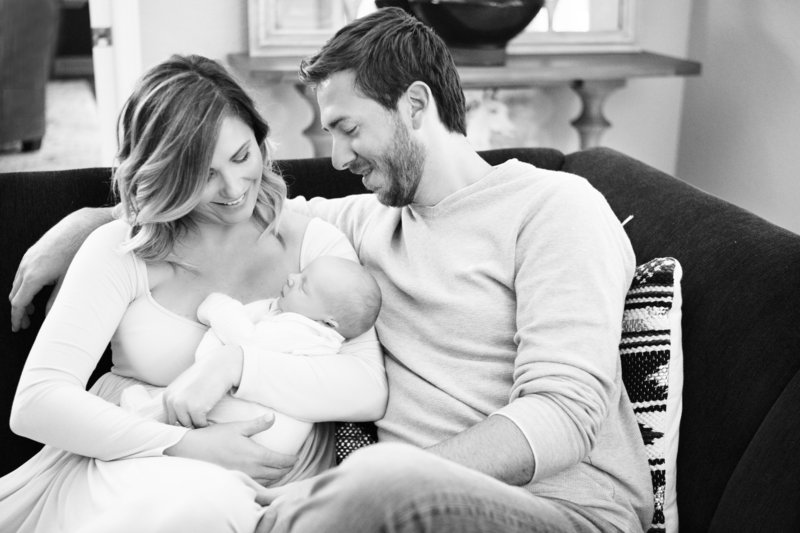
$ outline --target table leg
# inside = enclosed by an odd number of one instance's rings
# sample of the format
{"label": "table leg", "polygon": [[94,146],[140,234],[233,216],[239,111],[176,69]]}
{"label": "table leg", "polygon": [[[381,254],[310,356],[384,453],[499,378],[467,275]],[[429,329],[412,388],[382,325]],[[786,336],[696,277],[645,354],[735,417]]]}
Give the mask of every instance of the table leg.
{"label": "table leg", "polygon": [[298,83],[294,86],[311,107],[313,114],[312,120],[308,127],[302,133],[311,141],[313,148],[315,157],[330,157],[332,148],[330,135],[322,129],[321,125],[319,108],[314,90],[302,83]]}
{"label": "table leg", "polygon": [[622,79],[612,79],[610,80],[577,80],[571,83],[571,87],[581,99],[582,107],[580,115],[570,123],[578,130],[580,138],[580,148],[584,149],[600,145],[600,140],[603,132],[612,125],[603,115],[603,105],[607,97],[615,90],[624,86],[627,80]]}

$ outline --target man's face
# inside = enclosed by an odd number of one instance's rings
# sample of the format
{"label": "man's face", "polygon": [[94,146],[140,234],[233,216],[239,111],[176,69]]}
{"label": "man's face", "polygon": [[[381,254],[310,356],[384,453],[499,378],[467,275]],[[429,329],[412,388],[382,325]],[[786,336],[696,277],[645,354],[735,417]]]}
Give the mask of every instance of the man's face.
{"label": "man's face", "polygon": [[423,174],[426,153],[419,142],[412,138],[412,132],[398,112],[389,111],[375,101],[359,94],[355,89],[353,72],[344,71],[335,74],[318,87],[317,92],[323,128],[332,135],[332,157],[334,168],[347,169],[356,174],[360,174],[365,187],[374,192],[382,204],[398,207],[412,203]]}

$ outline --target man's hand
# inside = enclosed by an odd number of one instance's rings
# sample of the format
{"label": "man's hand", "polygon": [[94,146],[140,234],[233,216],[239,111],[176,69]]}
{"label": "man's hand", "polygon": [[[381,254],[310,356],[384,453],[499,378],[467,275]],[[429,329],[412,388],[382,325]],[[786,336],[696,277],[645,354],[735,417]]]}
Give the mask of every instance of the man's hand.
{"label": "man's hand", "polygon": [[34,310],[32,303],[34,297],[46,285],[56,285],[47,303],[45,312],[49,310],[56,296],[62,280],[72,259],[87,236],[99,226],[113,220],[111,208],[82,209],[67,216],[45,233],[24,255],[17,270],[9,298],[11,305],[11,329],[15,332],[30,326],[30,317]]}
{"label": "man's hand", "polygon": [[48,300],[45,311],[48,312],[57,294],[64,276],[75,251],[60,251],[48,246],[41,240],[27,250],[21,261],[15,276],[9,298],[11,305],[11,327],[13,332],[28,328],[30,324],[30,316],[35,310],[32,301],[36,294],[40,292],[44,286],[56,284]]}
{"label": "man's hand", "polygon": [[207,414],[231,388],[239,385],[242,369],[242,352],[239,346],[221,346],[197,361],[174,380],[166,389],[163,395],[168,424],[178,423],[185,427],[204,427],[208,425]]}
{"label": "man's hand", "polygon": [[[266,486],[281,478],[289,471],[296,461],[297,457],[274,452],[261,446],[249,437],[269,428],[274,421],[274,417],[260,417],[249,421],[222,423],[188,431],[180,441],[164,451],[165,455],[197,459],[217,464],[226,468],[243,472],[260,484]],[[266,499],[267,494],[259,494],[259,500]]]}
{"label": "man's hand", "polygon": [[277,519],[280,506],[282,501],[304,501],[308,499],[315,484],[319,478],[319,474],[316,476],[293,482],[277,487],[271,488],[267,488],[257,492],[256,499],[256,503],[267,507],[264,512],[257,525],[255,533],[267,533],[271,532]]}

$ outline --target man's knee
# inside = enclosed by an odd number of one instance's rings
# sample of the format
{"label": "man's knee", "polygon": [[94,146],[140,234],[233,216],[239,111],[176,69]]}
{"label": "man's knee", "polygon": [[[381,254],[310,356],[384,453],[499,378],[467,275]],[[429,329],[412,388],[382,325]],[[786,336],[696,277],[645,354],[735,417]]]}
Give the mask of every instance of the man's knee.
{"label": "man's knee", "polygon": [[392,443],[380,443],[357,450],[340,465],[336,488],[360,500],[397,501],[407,496],[419,494],[429,490],[436,490],[449,479],[446,470],[446,461],[422,449],[408,445]]}

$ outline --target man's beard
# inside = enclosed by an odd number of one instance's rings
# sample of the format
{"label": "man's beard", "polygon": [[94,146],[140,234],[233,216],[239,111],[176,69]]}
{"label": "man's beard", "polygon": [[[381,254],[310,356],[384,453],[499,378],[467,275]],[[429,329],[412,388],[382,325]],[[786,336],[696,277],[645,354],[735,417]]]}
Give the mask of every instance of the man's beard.
{"label": "man's beard", "polygon": [[376,195],[381,203],[388,206],[397,207],[407,206],[413,202],[423,173],[425,160],[425,150],[411,138],[407,127],[395,116],[395,132],[394,139],[381,163],[384,168],[387,185],[387,189],[376,191]]}

